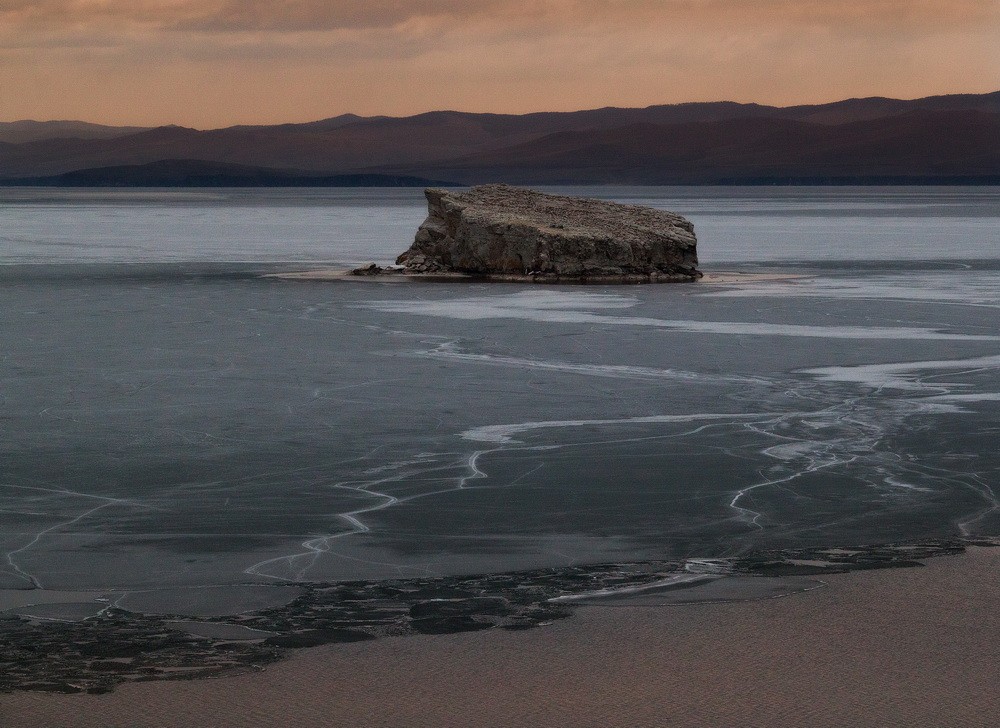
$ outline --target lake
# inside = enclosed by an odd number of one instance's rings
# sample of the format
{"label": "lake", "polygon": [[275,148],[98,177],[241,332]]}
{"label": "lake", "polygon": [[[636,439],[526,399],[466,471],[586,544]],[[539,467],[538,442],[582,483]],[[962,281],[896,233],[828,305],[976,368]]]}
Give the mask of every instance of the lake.
{"label": "lake", "polygon": [[1000,532],[1000,188],[656,188],[600,187],[555,190],[671,209],[694,221],[703,270],[780,274],[777,279],[721,284],[603,286],[404,282],[301,282],[259,277],[260,272],[389,261],[408,246],[426,211],[420,190],[0,190],[0,468],[0,589],[119,590],[121,607],[192,612],[208,590],[233,610],[267,603],[253,584],[481,573],[629,560],[728,556],[762,548],[880,543]]}

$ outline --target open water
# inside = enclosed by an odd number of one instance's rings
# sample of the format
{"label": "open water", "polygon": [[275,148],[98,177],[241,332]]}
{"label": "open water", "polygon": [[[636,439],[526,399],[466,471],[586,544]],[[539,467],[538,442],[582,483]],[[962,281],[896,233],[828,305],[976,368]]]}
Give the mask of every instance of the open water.
{"label": "open water", "polygon": [[762,547],[868,544],[1000,530],[1000,188],[585,188],[561,190],[675,210],[695,222],[703,270],[789,274],[796,278],[720,285],[575,286],[405,282],[295,282],[257,277],[260,272],[389,260],[407,247],[425,212],[420,190],[146,191],[0,189],[0,590],[119,590],[121,607],[182,612],[259,607],[289,594],[255,589],[254,584],[485,572],[639,559],[729,556]]}

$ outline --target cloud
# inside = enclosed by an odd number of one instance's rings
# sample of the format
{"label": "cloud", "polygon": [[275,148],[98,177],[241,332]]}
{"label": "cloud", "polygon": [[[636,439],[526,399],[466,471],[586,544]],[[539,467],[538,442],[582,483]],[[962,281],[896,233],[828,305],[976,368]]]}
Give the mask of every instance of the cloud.
{"label": "cloud", "polygon": [[37,27],[79,26],[88,24],[150,27],[167,30],[219,32],[290,32],[344,29],[388,28],[421,20],[460,23],[480,19],[522,27],[540,23],[554,31],[592,23],[618,25],[660,21],[732,24],[799,24],[830,27],[860,25],[923,26],[941,28],[983,22],[1000,17],[996,0],[751,0],[229,0],[0,0],[0,16],[6,23]]}
{"label": "cloud", "polygon": [[390,27],[418,18],[446,18],[456,21],[483,15],[501,16],[518,5],[506,0],[352,0],[116,0],[0,0],[0,19],[23,26],[46,27],[87,24],[153,27],[168,30],[296,32],[294,31]]}
{"label": "cloud", "polygon": [[326,0],[288,0],[284,2],[262,2],[258,0],[226,0],[208,6],[198,15],[175,22],[172,27],[197,30],[218,31],[295,31],[379,28],[391,27],[419,18],[436,18],[459,22],[482,15],[501,14],[510,3],[502,0],[412,0],[406,3],[395,0],[340,0],[333,2]]}
{"label": "cloud", "polygon": [[996,44],[1000,2],[975,0],[539,0],[531,3],[509,0],[279,0],[0,0],[0,118],[81,118],[128,123],[177,123],[196,126],[310,120],[347,111],[369,114],[406,114],[441,108],[504,112],[623,106],[720,99],[772,103],[812,103],[868,94],[913,97],[938,93],[992,91],[1000,74],[1000,44]]}

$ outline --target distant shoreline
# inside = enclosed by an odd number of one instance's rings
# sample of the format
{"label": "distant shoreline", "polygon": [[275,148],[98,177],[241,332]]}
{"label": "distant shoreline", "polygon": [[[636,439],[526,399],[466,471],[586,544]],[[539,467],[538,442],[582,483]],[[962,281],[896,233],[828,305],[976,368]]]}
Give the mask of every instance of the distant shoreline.
{"label": "distant shoreline", "polygon": [[198,160],[166,160],[142,165],[127,165],[81,169],[55,175],[12,178],[0,178],[0,186],[9,187],[62,188],[267,188],[409,187],[448,186],[448,182],[418,176],[369,173],[321,173],[209,162]]}
{"label": "distant shoreline", "polygon": [[[222,176],[184,182],[176,182],[166,178],[141,181],[74,181],[66,179],[68,175],[53,177],[0,179],[0,187],[75,189],[215,189],[380,188],[465,187],[469,185],[415,177],[384,175],[348,175],[309,177],[294,177],[254,180]],[[596,187],[870,187],[987,187],[1000,186],[1000,175],[983,176],[827,178],[764,178],[709,181],[680,181],[657,184],[620,182],[616,183],[564,181],[524,185],[531,187],[556,187],[563,186]]]}

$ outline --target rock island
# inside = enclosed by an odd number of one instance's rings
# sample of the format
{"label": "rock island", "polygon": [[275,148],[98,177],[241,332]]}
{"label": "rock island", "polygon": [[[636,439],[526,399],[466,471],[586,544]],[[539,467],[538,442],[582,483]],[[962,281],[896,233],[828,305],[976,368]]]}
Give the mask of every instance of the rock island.
{"label": "rock island", "polygon": [[[696,238],[692,223],[679,215],[651,208],[592,199],[548,194],[501,184],[489,184],[456,193],[441,189],[426,189],[429,214],[416,233],[414,244],[395,261],[404,274],[443,275],[454,274],[507,280],[625,282],[695,281],[703,275],[697,268]],[[389,272],[374,265],[354,271],[358,275]]]}

